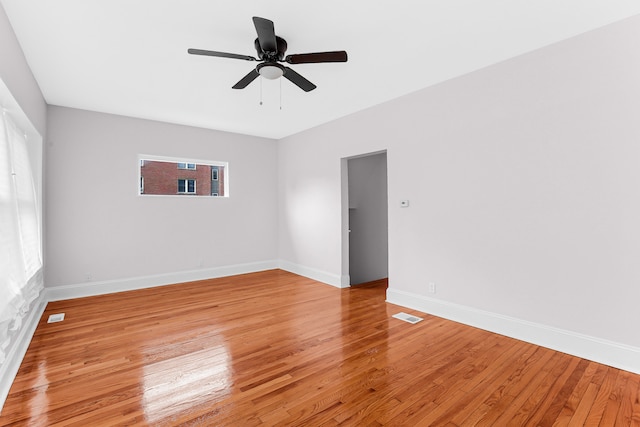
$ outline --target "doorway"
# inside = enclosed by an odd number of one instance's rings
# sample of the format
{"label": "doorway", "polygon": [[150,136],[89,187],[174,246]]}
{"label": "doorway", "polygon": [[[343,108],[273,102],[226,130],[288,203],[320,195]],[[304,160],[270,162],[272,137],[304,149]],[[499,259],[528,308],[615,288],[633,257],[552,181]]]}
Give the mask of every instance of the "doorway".
{"label": "doorway", "polygon": [[347,173],[342,175],[347,182],[342,189],[347,191],[348,197],[347,229],[348,241],[348,260],[344,260],[348,266],[349,284],[354,285],[388,278],[388,206],[387,183],[387,156],[386,151],[349,158],[345,160]]}

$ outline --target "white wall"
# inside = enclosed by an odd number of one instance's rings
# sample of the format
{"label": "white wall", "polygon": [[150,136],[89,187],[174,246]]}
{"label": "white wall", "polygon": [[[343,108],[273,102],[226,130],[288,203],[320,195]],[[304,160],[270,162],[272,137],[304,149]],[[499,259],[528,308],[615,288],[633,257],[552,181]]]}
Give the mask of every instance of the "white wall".
{"label": "white wall", "polygon": [[5,12],[4,8],[0,4],[0,59],[0,77],[10,91],[41,136],[46,136],[46,104],[38,85],[30,69]]}
{"label": "white wall", "polygon": [[388,142],[382,138],[360,136],[360,130],[370,125],[361,114],[344,119],[278,141],[278,162],[279,166],[278,189],[279,234],[278,251],[282,266],[288,270],[337,286],[348,286],[348,271],[342,271],[343,250],[341,230],[348,225],[348,219],[343,217],[342,202],[342,181],[341,158],[385,150]]}
{"label": "white wall", "polygon": [[[389,169],[389,294],[423,301],[422,307],[441,304],[526,323],[546,332],[559,331],[618,344],[635,352],[640,348],[640,310],[636,309],[640,296],[640,166],[640,48],[640,16],[629,19],[284,139],[279,143],[280,185],[280,258],[337,279],[343,274],[340,254],[342,234],[339,158],[386,149]],[[427,294],[428,281],[437,283],[437,294]],[[411,208],[398,207],[401,199],[410,199]],[[637,360],[632,368],[640,370]]]}
{"label": "white wall", "polygon": [[[49,107],[49,142],[47,157],[47,233],[48,267],[46,271],[46,283],[49,288],[95,282],[101,283],[118,280],[201,270],[206,273],[213,269],[232,265],[276,262],[276,189],[277,165],[275,141],[266,139],[59,107]],[[138,154],[154,155],[229,162],[230,198],[138,196]]]}

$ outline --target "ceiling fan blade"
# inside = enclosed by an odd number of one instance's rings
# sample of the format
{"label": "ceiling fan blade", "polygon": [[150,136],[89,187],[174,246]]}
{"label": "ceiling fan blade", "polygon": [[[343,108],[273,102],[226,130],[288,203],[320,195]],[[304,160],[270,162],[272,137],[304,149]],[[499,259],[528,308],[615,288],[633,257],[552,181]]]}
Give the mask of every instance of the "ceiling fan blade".
{"label": "ceiling fan blade", "polygon": [[254,25],[256,29],[260,46],[263,52],[277,52],[277,45],[275,31],[273,22],[267,19],[259,17],[253,17]]}
{"label": "ceiling fan blade", "polygon": [[299,87],[306,92],[316,89],[314,88],[318,87],[289,67],[285,67],[285,72],[283,76]]}
{"label": "ceiling fan blade", "polygon": [[336,62],[347,62],[347,51],[332,51],[330,52],[324,52],[312,53],[300,54],[286,55],[285,62],[292,64],[313,63]]}
{"label": "ceiling fan blade", "polygon": [[191,48],[187,50],[189,54],[200,55],[219,57],[245,60],[252,61],[256,61],[257,59],[251,56],[222,52],[205,50],[197,49],[193,49]]}
{"label": "ceiling fan blade", "polygon": [[255,69],[250,72],[233,86],[232,88],[235,89],[243,89],[246,87],[254,80],[259,76],[259,74]]}

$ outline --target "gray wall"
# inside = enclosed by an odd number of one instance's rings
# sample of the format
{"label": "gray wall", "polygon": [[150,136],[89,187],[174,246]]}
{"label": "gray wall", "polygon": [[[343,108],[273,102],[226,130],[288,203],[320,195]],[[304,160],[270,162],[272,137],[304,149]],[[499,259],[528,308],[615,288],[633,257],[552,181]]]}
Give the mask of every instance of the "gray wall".
{"label": "gray wall", "polygon": [[359,284],[388,277],[388,248],[387,163],[386,152],[348,159],[349,228],[349,272],[351,284]]}
{"label": "gray wall", "polygon": [[[635,17],[423,90],[279,141],[280,184],[279,193],[280,230],[279,251],[281,258],[338,279],[343,273],[340,158],[387,149],[389,182],[389,290],[470,308],[632,346],[640,346],[639,324],[640,278],[640,190],[640,119],[640,17]],[[437,284],[437,295],[428,295],[428,282]],[[399,208],[401,199],[411,199],[410,208]]]}
{"label": "gray wall", "polygon": [[[242,264],[276,260],[277,223],[275,182],[277,169],[275,141],[260,138],[60,107],[49,107],[49,141],[46,178],[48,183],[47,226],[48,267],[45,278],[48,287],[142,277]],[[229,162],[228,177],[230,197],[138,196],[138,154]]]}
{"label": "gray wall", "polygon": [[0,4],[0,59],[0,77],[3,81],[42,137],[44,138],[46,134],[46,103],[30,69],[6,15],[4,8]]}

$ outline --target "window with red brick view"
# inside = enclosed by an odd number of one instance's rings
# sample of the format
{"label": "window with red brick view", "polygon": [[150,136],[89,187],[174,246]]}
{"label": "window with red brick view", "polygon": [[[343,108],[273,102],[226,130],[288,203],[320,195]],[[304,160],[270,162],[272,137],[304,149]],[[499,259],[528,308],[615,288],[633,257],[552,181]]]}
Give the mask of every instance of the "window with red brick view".
{"label": "window with red brick view", "polygon": [[222,197],[226,196],[226,183],[225,178],[226,164],[219,162],[214,162],[210,164],[199,162],[180,162],[176,161],[141,158],[140,163],[139,186],[139,194],[146,195],[164,195],[213,196]]}

